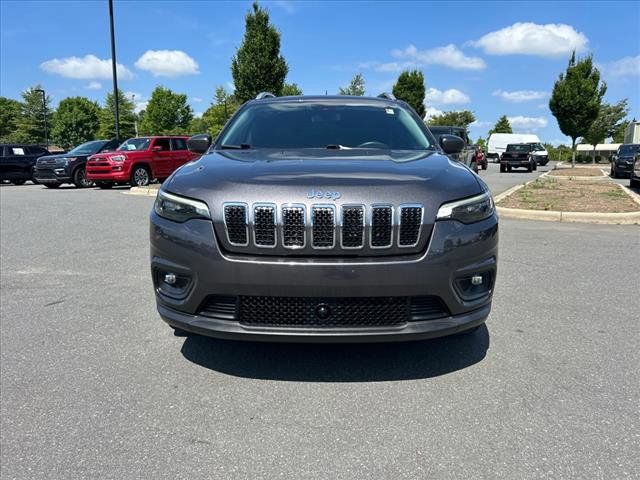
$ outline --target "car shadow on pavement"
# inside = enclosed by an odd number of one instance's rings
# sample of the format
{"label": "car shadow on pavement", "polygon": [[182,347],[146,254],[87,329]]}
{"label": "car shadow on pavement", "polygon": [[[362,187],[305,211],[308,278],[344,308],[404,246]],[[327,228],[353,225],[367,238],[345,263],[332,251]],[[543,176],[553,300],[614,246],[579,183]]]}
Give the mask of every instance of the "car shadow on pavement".
{"label": "car shadow on pavement", "polygon": [[463,369],[481,361],[486,355],[490,342],[490,336],[487,326],[483,325],[473,333],[422,341],[372,344],[298,344],[247,342],[222,340],[195,335],[186,338],[181,350],[185,358],[194,363],[215,371],[239,377],[270,380],[318,382],[369,382],[419,379],[435,377]]}

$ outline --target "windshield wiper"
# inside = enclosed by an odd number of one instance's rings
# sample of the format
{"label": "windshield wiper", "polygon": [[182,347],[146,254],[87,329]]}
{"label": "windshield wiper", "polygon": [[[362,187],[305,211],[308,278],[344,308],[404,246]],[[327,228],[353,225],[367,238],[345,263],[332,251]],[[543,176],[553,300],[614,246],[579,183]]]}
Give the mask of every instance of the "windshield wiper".
{"label": "windshield wiper", "polygon": [[221,145],[220,149],[235,149],[239,150],[250,149],[252,145],[244,143],[243,143],[238,145],[228,144]]}

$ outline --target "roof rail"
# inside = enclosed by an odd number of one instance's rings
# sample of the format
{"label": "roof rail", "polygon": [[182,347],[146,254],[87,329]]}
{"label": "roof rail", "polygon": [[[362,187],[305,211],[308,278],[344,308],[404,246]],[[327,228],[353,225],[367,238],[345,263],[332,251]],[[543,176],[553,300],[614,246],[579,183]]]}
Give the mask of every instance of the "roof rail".
{"label": "roof rail", "polygon": [[273,98],[277,97],[273,94],[269,92],[260,92],[255,98],[256,100],[260,100],[266,98]]}
{"label": "roof rail", "polygon": [[380,94],[379,93],[378,98],[385,98],[391,100],[396,100],[396,98],[393,94],[386,92],[384,92]]}

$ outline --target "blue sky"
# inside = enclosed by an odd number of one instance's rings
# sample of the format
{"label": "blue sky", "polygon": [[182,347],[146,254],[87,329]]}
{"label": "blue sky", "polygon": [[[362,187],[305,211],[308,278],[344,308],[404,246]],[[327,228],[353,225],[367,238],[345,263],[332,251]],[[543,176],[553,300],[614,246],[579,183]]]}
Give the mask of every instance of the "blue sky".
{"label": "blue sky", "polygon": [[[282,51],[289,65],[288,81],[297,83],[306,94],[336,93],[356,72],[364,73],[368,95],[390,90],[401,68],[414,67],[424,71],[427,90],[427,105],[430,112],[465,109],[473,110],[478,121],[471,129],[472,137],[483,136],[501,114],[506,114],[517,131],[537,133],[543,141],[558,143],[565,140],[547,106],[548,95],[558,74],[565,68],[570,51],[574,48],[582,55],[592,53],[608,85],[607,102],[629,98],[630,115],[640,119],[640,2],[454,2],[446,3],[396,2],[320,2],[266,1],[260,3],[269,9],[272,22],[281,31]],[[123,91],[135,93],[141,109],[156,84],[187,94],[196,114],[207,109],[217,85],[231,87],[230,60],[242,40],[245,16],[251,2],[227,2],[115,1],[117,57],[121,72],[118,84]],[[111,85],[107,2],[10,1],[2,0],[0,4],[0,95],[17,98],[24,89],[39,82],[53,97],[54,105],[66,96],[83,95],[101,102]]]}

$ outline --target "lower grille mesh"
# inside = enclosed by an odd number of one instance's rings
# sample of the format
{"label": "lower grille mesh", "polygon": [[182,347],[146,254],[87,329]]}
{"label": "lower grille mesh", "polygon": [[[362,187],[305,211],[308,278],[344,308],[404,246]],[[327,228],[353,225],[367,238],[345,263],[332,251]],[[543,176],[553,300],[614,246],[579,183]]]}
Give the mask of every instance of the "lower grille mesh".
{"label": "lower grille mesh", "polygon": [[450,314],[440,298],[433,296],[409,297],[335,297],[329,298],[297,297],[245,296],[235,297],[209,296],[199,311],[200,315],[223,320],[236,320],[248,326],[297,327],[321,328],[352,327],[387,327],[400,326],[408,322],[428,320],[445,317]]}

